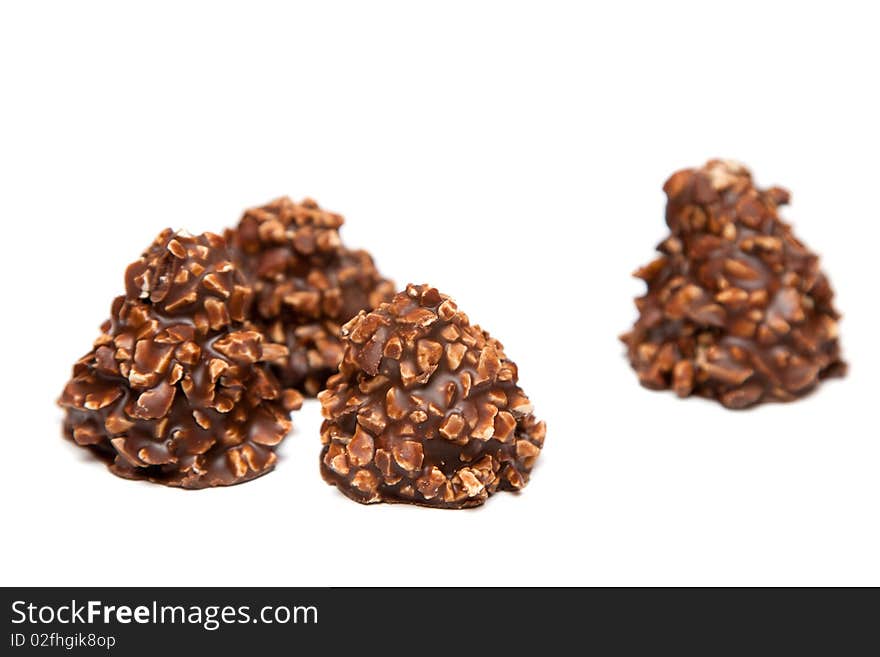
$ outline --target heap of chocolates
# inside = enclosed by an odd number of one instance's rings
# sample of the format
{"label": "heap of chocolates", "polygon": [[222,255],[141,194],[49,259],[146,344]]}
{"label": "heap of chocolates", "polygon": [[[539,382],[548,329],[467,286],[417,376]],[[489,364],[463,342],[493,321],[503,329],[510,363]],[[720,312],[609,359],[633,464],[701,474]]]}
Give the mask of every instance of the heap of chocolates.
{"label": "heap of chocolates", "polygon": [[819,265],[819,258],[801,243],[777,211],[789,201],[789,193],[781,188],[757,189],[747,168],[728,161],[712,160],[702,168],[677,171],[663,186],[668,199],[666,221],[672,234],[657,247],[661,255],[634,274],[647,283],[647,293],[635,301],[640,315],[632,330],[621,338],[627,346],[629,359],[644,387],[674,390],[679,396],[698,395],[718,400],[726,407],[740,409],[765,401],[790,401],[809,392],[822,379],[844,373],[838,340],[838,314],[833,305],[833,292]]}
{"label": "heap of chocolates", "polygon": [[501,344],[469,320],[449,297],[426,285],[411,286],[370,313],[361,312],[344,327],[345,352],[339,371],[319,395],[325,420],[321,432],[323,447],[321,468],[324,479],[358,502],[403,502],[450,508],[478,506],[497,490],[519,490],[528,482],[529,474],[543,444],[546,426],[534,417],[531,403],[517,384],[517,366],[506,358]]}
{"label": "heap of chocolates", "polygon": [[92,350],[78,361],[58,403],[67,410],[63,431],[70,439],[108,461],[116,475],[187,488],[200,488],[241,483],[271,470],[276,460],[274,449],[290,430],[289,412],[300,407],[303,397],[294,390],[284,390],[267,365],[287,358],[287,347],[271,342],[247,321],[253,294],[240,269],[233,262],[222,237],[208,233],[195,237],[165,229],[138,261],[128,267],[125,277],[126,294],[113,301],[110,320],[104,324]]}
{"label": "heap of chocolates", "polygon": [[[120,476],[185,488],[201,488],[246,482],[271,470],[277,461],[275,448],[291,430],[290,412],[300,408],[304,395],[319,397],[322,407],[320,470],[324,479],[354,501],[407,503],[442,508],[481,506],[494,492],[522,490],[542,449],[546,430],[518,382],[518,371],[499,342],[469,320],[449,297],[426,285],[409,285],[395,296],[393,284],[379,274],[369,253],[345,248],[338,233],[344,219],[308,200],[298,204],[285,197],[249,211],[223,237],[210,233],[194,236],[166,229],[125,273],[125,295],[118,297],[91,351],[78,361],[58,403],[65,409],[64,434],[101,458]],[[712,398],[731,408],[743,408],[765,401],[789,401],[807,393],[823,378],[843,374],[833,293],[816,256],[797,239],[777,211],[790,200],[787,190],[756,188],[748,170],[734,163],[714,159],[701,168],[679,171],[666,182],[668,237],[658,247],[661,256],[635,273],[647,283],[647,293],[635,301],[640,315],[631,331],[621,337],[642,385]]]}
{"label": "heap of chocolates", "polygon": [[322,469],[329,480],[358,501],[401,501],[452,508],[479,505],[494,491],[522,489],[543,442],[544,425],[533,418],[528,400],[517,386],[517,367],[505,357],[500,344],[467,320],[449,300],[430,288],[411,286],[394,300],[394,285],[379,274],[369,253],[345,248],[338,233],[344,219],[308,200],[298,205],[286,197],[246,211],[236,227],[221,237],[211,233],[195,236],[166,229],[125,273],[125,295],[117,298],[92,350],[77,362],[58,402],[65,410],[64,435],[106,461],[116,475],[190,489],[237,484],[271,471],[277,460],[275,448],[291,430],[290,412],[301,408],[303,395],[316,396],[333,376],[329,389],[321,393],[326,417]]}

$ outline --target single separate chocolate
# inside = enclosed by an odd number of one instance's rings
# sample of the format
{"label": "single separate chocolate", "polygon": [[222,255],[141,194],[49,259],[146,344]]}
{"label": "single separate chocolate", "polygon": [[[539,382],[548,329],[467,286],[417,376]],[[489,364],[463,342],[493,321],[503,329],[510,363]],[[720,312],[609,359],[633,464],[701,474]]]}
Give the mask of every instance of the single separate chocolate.
{"label": "single separate chocolate", "polygon": [[298,205],[285,196],[265,206],[246,211],[237,228],[227,232],[227,239],[240,255],[240,260],[255,289],[256,302],[252,319],[272,340],[289,346],[289,356],[275,371],[282,383],[314,396],[323,388],[328,377],[336,371],[342,357],[341,326],[361,310],[368,310],[391,298],[394,292],[393,284],[380,276],[368,252],[348,250],[342,245],[338,231],[343,223],[343,216],[322,210],[312,199]]}
{"label": "single separate chocolate", "polygon": [[327,389],[319,394],[323,412],[321,470],[325,480],[359,503],[399,502],[448,508],[480,506],[496,490],[518,490],[525,486],[544,441],[545,425],[534,417],[530,401],[517,384],[517,366],[505,357],[502,345],[477,326],[473,326],[451,299],[428,286],[411,286],[370,313],[362,312],[343,327],[345,350],[338,374],[330,378]]}
{"label": "single separate chocolate", "polygon": [[301,406],[302,397],[296,390],[284,390],[265,363],[284,361],[288,355],[286,346],[272,343],[246,321],[254,292],[232,260],[222,237],[209,233],[195,237],[165,229],[138,261],[129,266],[125,274],[126,294],[113,301],[111,314],[92,350],[75,364],[72,377],[58,402],[66,410],[65,435],[108,461],[112,471],[120,476],[187,488],[228,485],[250,480],[272,469],[276,461],[274,449],[290,430],[289,411]]}
{"label": "single separate chocolate", "polygon": [[668,198],[666,221],[672,234],[658,246],[661,256],[634,274],[647,283],[648,292],[635,301],[640,315],[631,332],[621,336],[642,385],[655,389],[673,388],[681,398],[693,394],[716,399],[729,408],[743,408],[764,401],[790,401],[810,391],[821,379],[845,373],[838,341],[838,314],[833,305],[833,291],[819,267],[819,258],[795,237],[790,226],[780,219],[777,208],[789,202],[789,193],[778,186],[763,190],[754,186],[749,170],[730,161],[711,160],[702,168],[677,171],[663,186]]}

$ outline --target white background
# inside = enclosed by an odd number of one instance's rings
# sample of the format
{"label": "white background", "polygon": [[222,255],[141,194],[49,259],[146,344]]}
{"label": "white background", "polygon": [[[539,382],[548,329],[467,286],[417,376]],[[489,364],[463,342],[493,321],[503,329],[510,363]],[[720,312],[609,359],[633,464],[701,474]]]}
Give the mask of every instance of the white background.
{"label": "white background", "polygon": [[[584,3],[318,3],[298,7],[246,2],[233,9],[217,3],[6,3],[0,9],[0,215],[2,223],[2,437],[0,583],[8,585],[426,585],[430,584],[729,585],[880,585],[880,445],[877,438],[878,348],[878,24],[867,3],[619,3],[589,10]],[[343,240],[371,250],[382,271],[399,282],[429,282],[453,296],[468,314],[500,339],[520,368],[521,383],[549,427],[545,450],[524,493],[495,495],[481,510],[459,512],[350,502],[318,476],[319,410],[314,401],[297,413],[277,471],[244,486],[191,493],[117,478],[60,436],[61,411],[53,405],[75,359],[88,350],[122,285],[122,271],[164,226],[217,231],[235,222],[242,210],[283,194],[311,197],[347,217]],[[785,213],[805,241],[822,254],[843,312],[842,338],[851,373],[800,402],[733,413],[714,403],[643,390],[625,360],[617,337],[635,318],[632,299],[643,287],[629,273],[652,258],[653,246],[664,236],[662,183],[671,172],[716,156],[740,159],[752,168],[760,184],[790,187],[795,202]]]}

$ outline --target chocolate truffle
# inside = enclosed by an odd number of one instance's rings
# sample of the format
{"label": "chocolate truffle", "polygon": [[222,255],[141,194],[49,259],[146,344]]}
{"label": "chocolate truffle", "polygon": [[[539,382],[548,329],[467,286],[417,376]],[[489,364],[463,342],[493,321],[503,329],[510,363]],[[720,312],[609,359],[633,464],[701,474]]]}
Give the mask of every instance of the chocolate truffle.
{"label": "chocolate truffle", "polygon": [[342,216],[322,210],[314,201],[308,199],[299,205],[284,196],[263,207],[246,210],[236,230],[228,231],[227,239],[238,252],[240,261],[255,289],[256,301],[251,319],[274,341],[288,345],[289,357],[274,370],[282,383],[314,396],[323,388],[328,377],[336,371],[342,357],[341,326],[361,310],[368,310],[391,298],[394,292],[393,284],[380,276],[368,252],[345,249],[338,232],[344,220]]}
{"label": "chocolate truffle", "polygon": [[845,373],[838,341],[838,314],[833,305],[833,292],[819,265],[819,258],[795,237],[790,226],[779,217],[778,208],[789,201],[789,192],[776,186],[765,190],[754,186],[750,172],[740,164],[713,159],[702,168],[677,171],[663,188],[668,198],[666,221],[672,234],[658,246],[660,257],[634,273],[647,283],[647,293],[635,301],[640,315],[631,331],[621,337],[642,385],[655,389],[673,388],[681,398],[693,394],[719,400],[726,408],[744,408],[763,401],[790,401],[808,392],[823,378]]}
{"label": "chocolate truffle", "polygon": [[266,364],[286,359],[287,347],[267,341],[264,335],[246,322],[253,293],[231,258],[222,237],[209,233],[194,237],[166,229],[125,273],[126,294],[114,300],[110,316],[92,350],[75,364],[72,376],[58,402],[67,411],[63,429],[67,437],[106,460],[116,475],[186,488],[200,488],[245,482],[271,470],[276,461],[274,449],[290,430],[289,411],[300,407],[303,398],[296,390],[284,390]]}
{"label": "chocolate truffle", "polygon": [[362,311],[342,328],[346,350],[338,373],[330,378],[327,389],[319,394],[323,412],[321,469],[324,479],[352,499],[361,503],[398,502],[448,508],[480,506],[496,490],[518,490],[525,486],[544,441],[545,425],[534,417],[530,401],[517,384],[517,366],[505,356],[502,345],[468,320],[449,297],[426,285],[411,286],[370,313]]}

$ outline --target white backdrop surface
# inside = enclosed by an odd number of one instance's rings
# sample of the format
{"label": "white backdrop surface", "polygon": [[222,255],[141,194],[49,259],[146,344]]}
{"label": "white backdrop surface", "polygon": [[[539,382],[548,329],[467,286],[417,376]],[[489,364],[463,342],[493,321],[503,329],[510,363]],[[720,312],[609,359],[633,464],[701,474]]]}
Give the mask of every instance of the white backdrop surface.
{"label": "white backdrop surface", "polygon": [[[3,229],[3,452],[0,583],[7,585],[427,585],[432,584],[727,585],[880,584],[877,296],[878,158],[877,16],[867,3],[618,3],[597,9],[582,3],[399,2],[245,3],[10,3],[0,7],[0,210]],[[276,471],[243,487],[187,492],[117,479],[87,453],[61,440],[57,398],[74,360],[87,351],[122,284],[122,272],[164,226],[220,231],[246,208],[283,194],[312,198],[347,217],[342,239],[372,252],[382,272],[399,282],[431,282],[503,342],[548,430],[546,446],[524,493],[495,495],[483,508],[463,512],[352,503],[319,478],[318,403],[297,412]],[[803,241],[821,253],[844,316],[840,331],[851,373],[798,402],[733,413],[714,403],[643,390],[627,364],[617,337],[636,317],[632,301],[643,285],[629,276],[664,235],[662,183],[671,172],[716,156],[739,159],[752,168],[760,185],[786,185],[794,195],[786,215]]]}

